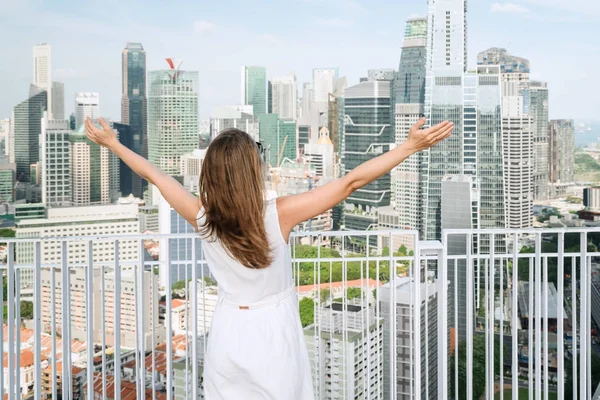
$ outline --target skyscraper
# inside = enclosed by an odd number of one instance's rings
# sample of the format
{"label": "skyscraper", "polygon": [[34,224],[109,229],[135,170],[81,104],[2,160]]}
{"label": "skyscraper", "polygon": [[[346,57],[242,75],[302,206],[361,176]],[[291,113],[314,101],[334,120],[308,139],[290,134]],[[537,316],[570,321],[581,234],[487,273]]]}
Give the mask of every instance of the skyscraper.
{"label": "skyscraper", "polygon": [[295,74],[292,73],[286,76],[273,78],[271,81],[272,87],[272,113],[278,114],[280,118],[296,120],[297,118],[297,83]]}
{"label": "skyscraper", "polygon": [[51,91],[52,87],[51,70],[51,45],[44,43],[33,46],[34,67],[33,74],[33,84],[39,88],[46,91],[48,94],[47,107],[50,119],[54,118],[52,114],[52,98]]}
{"label": "skyscraper", "polygon": [[302,116],[306,115],[309,111],[311,107],[311,104],[313,100],[313,87],[312,83],[308,82],[304,82],[302,85],[302,97],[301,112]]}
{"label": "skyscraper", "polygon": [[329,97],[329,93],[333,93],[335,84],[335,82],[338,78],[338,67],[334,68],[319,68],[313,69],[313,81],[312,85],[313,95],[313,100],[316,102],[327,102]]}
{"label": "skyscraper", "polygon": [[191,152],[199,146],[198,97],[198,72],[180,70],[175,60],[167,59],[172,69],[153,71],[149,72],[148,115],[148,145],[149,161],[171,176],[178,176],[180,172],[180,156]]}
{"label": "skyscraper", "polygon": [[[130,127],[131,133],[131,148],[135,153],[148,157],[147,122],[146,74],[146,54],[141,43],[127,43],[122,55],[122,88],[121,111],[121,122]],[[132,174],[126,179],[131,179],[131,183],[124,186],[127,187],[131,186],[130,192],[140,199],[147,184],[136,174]],[[130,193],[122,193],[126,195]]]}
{"label": "skyscraper", "polygon": [[215,107],[211,113],[210,126],[210,140],[214,139],[222,130],[230,128],[236,128],[244,131],[250,135],[258,141],[259,139],[259,119],[253,115],[233,108],[234,107]]}
{"label": "skyscraper", "polygon": [[69,139],[72,131],[67,120],[50,120],[46,111],[42,123],[40,140],[42,187],[42,202],[46,207],[61,206],[70,206],[72,201],[71,180],[71,168]]}
{"label": "skyscraper", "polygon": [[549,163],[551,192],[552,198],[557,197],[565,194],[566,186],[572,185],[574,178],[574,155],[575,145],[574,120],[552,120],[550,123],[550,135],[549,139],[550,151]]}
{"label": "skyscraper", "polygon": [[[393,112],[391,104],[392,100],[392,81],[365,81],[346,89],[344,97],[345,107],[344,148],[342,152],[342,162],[346,173],[363,163],[385,152],[392,140],[393,133],[391,125]],[[377,223],[377,208],[390,205],[390,175],[389,173],[353,193],[346,201],[345,219],[346,229],[363,231],[373,229]]]}
{"label": "skyscraper", "polygon": [[507,115],[514,115],[519,112],[532,118],[531,124],[533,147],[533,175],[531,189],[533,196],[533,200],[546,200],[548,195],[548,88],[545,82],[530,81],[530,63],[527,59],[512,55],[502,48],[491,48],[478,54],[478,65],[498,65],[502,76],[503,112]]}
{"label": "skyscraper", "polygon": [[12,119],[12,130],[14,139],[11,143],[12,148],[10,153],[14,155],[14,161],[16,164],[16,180],[23,182],[30,182],[30,166],[39,161],[39,139],[41,132],[41,121],[44,113],[47,109],[47,91],[40,89],[36,89],[34,90],[28,99],[14,107]]}
{"label": "skyscraper", "polygon": [[266,76],[266,68],[258,66],[243,66],[241,70],[241,85],[242,104],[251,105],[253,106],[255,116],[259,116],[268,113],[268,91],[267,93],[268,84]]}
{"label": "skyscraper", "polygon": [[[395,136],[394,141],[397,146],[407,140],[410,128],[422,117],[424,110],[426,64],[427,18],[408,19],[399,67],[394,87],[395,93],[394,126]],[[416,229],[422,232],[423,224],[422,212],[423,208],[422,181],[422,153],[417,153],[406,160],[393,171],[394,177],[392,181],[395,210],[398,215],[400,229]]]}
{"label": "skyscraper", "polygon": [[84,124],[86,118],[88,117],[93,120],[97,120],[100,116],[99,99],[99,93],[87,92],[80,92],[75,94],[75,119],[76,129],[77,129]]}

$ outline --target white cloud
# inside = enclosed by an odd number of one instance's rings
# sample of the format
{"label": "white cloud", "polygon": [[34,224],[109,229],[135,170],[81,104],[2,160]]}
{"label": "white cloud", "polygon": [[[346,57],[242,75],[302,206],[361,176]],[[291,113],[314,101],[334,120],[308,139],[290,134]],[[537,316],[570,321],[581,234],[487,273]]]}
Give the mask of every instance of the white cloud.
{"label": "white cloud", "polygon": [[314,22],[318,25],[330,27],[348,27],[352,25],[352,23],[348,20],[340,18],[334,17],[330,18],[316,18]]}
{"label": "white cloud", "polygon": [[519,14],[528,13],[529,9],[519,4],[506,2],[507,3],[493,3],[492,6],[491,11],[495,13],[508,13]]}
{"label": "white cloud", "polygon": [[217,26],[213,23],[205,21],[196,21],[194,24],[194,31],[195,33],[204,34],[209,33],[215,30]]}
{"label": "white cloud", "polygon": [[272,35],[268,34],[262,34],[258,36],[258,39],[262,41],[273,43],[279,42],[280,40],[276,37]]}
{"label": "white cloud", "polygon": [[540,6],[543,7],[553,8],[557,10],[562,10],[574,13],[575,14],[596,15],[600,15],[600,2],[589,0],[521,0],[522,2]]}

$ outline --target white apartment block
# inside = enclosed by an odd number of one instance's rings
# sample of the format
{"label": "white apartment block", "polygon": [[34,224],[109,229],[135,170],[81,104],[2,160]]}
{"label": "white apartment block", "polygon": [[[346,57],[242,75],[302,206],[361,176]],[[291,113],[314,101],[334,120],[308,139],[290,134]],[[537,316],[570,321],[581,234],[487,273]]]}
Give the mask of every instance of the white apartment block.
{"label": "white apartment block", "polygon": [[[16,225],[16,237],[32,239],[42,238],[93,236],[139,234],[139,222],[137,204],[130,205],[113,205],[78,207],[48,208],[46,218],[21,220]],[[93,258],[95,263],[113,263],[115,256],[113,240],[93,240]],[[61,245],[58,240],[42,240],[42,264],[60,264],[62,259],[61,254]],[[66,253],[69,263],[86,263],[88,259],[87,246],[87,241],[73,241],[67,243]],[[132,240],[121,240],[119,244],[119,260],[124,261],[137,261],[139,257],[139,244]],[[16,247],[16,263],[34,265],[34,245],[31,241],[27,243],[18,243]],[[33,270],[24,268],[21,272],[21,288],[29,288],[33,283]]]}
{"label": "white apartment block", "polygon": [[[218,287],[208,285],[202,279],[198,279],[197,284],[197,300],[196,304],[197,316],[197,331],[200,336],[208,333],[212,322],[212,318],[218,302]],[[188,301],[177,299],[172,299],[172,329],[174,334],[192,334],[193,309],[192,300],[193,283],[190,281],[188,287]]]}
{"label": "white apartment block", "polygon": [[[94,267],[93,293],[87,293],[87,268],[79,266],[69,269],[70,334],[72,339],[85,340],[87,336],[87,321],[92,318],[94,343],[101,343],[104,331],[107,346],[115,346],[115,275],[114,268]],[[158,302],[160,298],[156,283],[157,277],[150,271],[145,271],[143,286],[136,282],[137,269],[123,268],[119,277],[120,287],[120,343],[123,348],[135,348],[137,338],[139,315],[143,313],[144,348],[147,352],[152,349],[152,331],[154,328],[154,344],[164,341],[164,327],[158,325]],[[42,330],[50,334],[53,322],[58,333],[62,334],[63,310],[63,301],[62,270],[56,267],[53,278],[51,269],[43,269],[41,273],[42,287]],[[93,308],[88,309],[87,300],[93,301]],[[52,287],[55,295],[54,308],[52,304]],[[102,320],[102,308],[104,308],[105,321]],[[104,304],[102,291],[104,286]]]}
{"label": "white apartment block", "polygon": [[318,68],[313,70],[313,84],[312,82],[313,100],[316,102],[320,102],[327,103],[329,98],[329,93],[334,93],[335,82],[338,77],[338,68]]}
{"label": "white apartment block", "polygon": [[384,390],[383,385],[383,360],[385,356],[383,349],[383,319],[376,319],[372,310],[354,305],[343,305],[339,303],[334,303],[320,310],[320,319],[316,324],[308,326],[304,329],[304,333],[311,363],[315,393],[319,399],[335,400],[363,398],[380,398]]}

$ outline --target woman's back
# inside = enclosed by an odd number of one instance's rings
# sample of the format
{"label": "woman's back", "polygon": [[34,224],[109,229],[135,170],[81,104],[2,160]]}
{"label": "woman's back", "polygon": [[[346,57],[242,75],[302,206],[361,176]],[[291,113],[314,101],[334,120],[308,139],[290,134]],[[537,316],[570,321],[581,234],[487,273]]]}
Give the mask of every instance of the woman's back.
{"label": "woman's back", "polygon": [[[289,247],[282,236],[278,218],[276,199],[267,200],[264,218],[265,228],[272,253],[272,262],[270,266],[260,269],[252,269],[245,266],[229,255],[223,245],[218,239],[214,240],[208,238],[203,240],[203,247],[206,260],[211,271],[218,283],[220,294],[229,300],[242,304],[250,304],[258,302],[265,298],[280,293],[293,286],[293,277]],[[197,225],[201,226],[204,222],[204,209],[201,208]]]}

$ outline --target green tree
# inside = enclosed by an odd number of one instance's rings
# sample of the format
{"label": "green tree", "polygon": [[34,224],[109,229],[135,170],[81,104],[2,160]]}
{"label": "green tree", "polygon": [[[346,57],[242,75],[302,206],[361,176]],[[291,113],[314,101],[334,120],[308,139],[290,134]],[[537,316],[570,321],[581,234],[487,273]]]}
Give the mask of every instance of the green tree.
{"label": "green tree", "polygon": [[357,287],[352,287],[347,289],[347,299],[350,300],[357,298],[360,298],[362,294],[362,292],[361,288]]}
{"label": "green tree", "polygon": [[209,286],[217,286],[217,284],[216,280],[215,280],[210,277],[206,276],[204,279],[205,283]]}
{"label": "green tree", "polygon": [[402,256],[406,256],[408,251],[406,246],[405,245],[401,245],[398,250],[398,253]]}
{"label": "green tree", "polygon": [[1,230],[0,228],[0,238],[14,238],[16,233],[17,232],[13,229],[2,228]]}
{"label": "green tree", "polygon": [[390,254],[390,250],[388,246],[384,246],[382,250],[382,254],[381,255],[385,257],[385,256],[389,256]]}
{"label": "green tree", "polygon": [[[486,371],[486,361],[487,363],[485,335],[477,334],[473,338],[473,366],[472,371],[473,393],[473,399],[481,399],[485,393]],[[458,368],[459,400],[466,399],[467,375],[467,347],[466,342],[460,342],[458,350]],[[498,340],[494,341],[494,369],[496,376],[503,372],[503,366],[500,370],[500,345]],[[450,361],[451,365],[452,375],[450,376],[455,376],[455,354]],[[451,386],[452,393],[455,393],[455,380],[451,379]]]}
{"label": "green tree", "polygon": [[172,285],[172,290],[182,290],[186,288],[189,281],[191,281],[191,279],[187,280],[182,280],[177,282]]}
{"label": "green tree", "polygon": [[21,319],[33,319],[34,315],[34,307],[32,302],[26,301],[21,301],[20,308],[20,313]]}
{"label": "green tree", "polygon": [[315,305],[314,301],[310,298],[303,298],[299,303],[299,310],[302,327],[305,327],[312,324],[314,321],[314,309]]}

